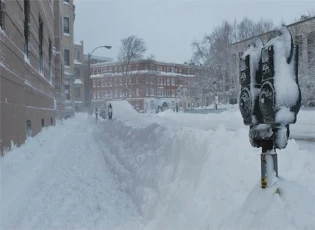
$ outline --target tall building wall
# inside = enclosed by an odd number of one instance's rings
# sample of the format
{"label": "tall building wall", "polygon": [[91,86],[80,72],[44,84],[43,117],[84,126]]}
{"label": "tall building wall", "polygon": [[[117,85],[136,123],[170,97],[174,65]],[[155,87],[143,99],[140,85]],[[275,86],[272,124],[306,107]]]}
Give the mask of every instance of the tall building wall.
{"label": "tall building wall", "polygon": [[[54,39],[54,15],[52,1],[23,1],[11,0],[9,1],[1,1],[1,7],[2,15],[0,35],[0,107],[1,114],[0,121],[0,152],[3,153],[4,148],[10,148],[11,140],[14,144],[19,145],[23,143],[28,135],[35,135],[41,130],[43,126],[48,126],[55,123],[54,93],[54,84],[52,52]],[[25,15],[27,15],[29,22],[27,31],[24,23]],[[26,30],[28,33],[28,42],[26,42],[25,35]]]}

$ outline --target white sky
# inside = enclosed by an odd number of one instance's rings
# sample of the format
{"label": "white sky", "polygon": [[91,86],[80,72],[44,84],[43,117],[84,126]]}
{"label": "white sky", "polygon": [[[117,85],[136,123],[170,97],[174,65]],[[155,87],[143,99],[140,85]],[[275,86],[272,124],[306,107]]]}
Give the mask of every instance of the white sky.
{"label": "white sky", "polygon": [[209,33],[224,20],[232,22],[235,18],[239,21],[246,16],[256,21],[261,18],[266,19],[271,19],[275,25],[279,25],[283,21],[287,24],[294,22],[301,15],[315,9],[315,0],[309,1],[184,1],[186,0],[179,1],[175,0],[171,1],[155,0],[130,1],[82,0],[73,0],[76,6],[75,33],[75,41],[84,40],[84,52],[89,53],[96,47],[102,45],[111,45],[113,49],[109,50],[101,48],[93,54],[109,57],[116,58],[118,54],[121,39],[131,35],[135,35],[141,38],[146,42],[147,48],[146,56],[153,54],[157,60],[161,61],[182,63],[190,59],[192,55],[191,42],[196,39],[199,40],[203,38],[203,35]]}

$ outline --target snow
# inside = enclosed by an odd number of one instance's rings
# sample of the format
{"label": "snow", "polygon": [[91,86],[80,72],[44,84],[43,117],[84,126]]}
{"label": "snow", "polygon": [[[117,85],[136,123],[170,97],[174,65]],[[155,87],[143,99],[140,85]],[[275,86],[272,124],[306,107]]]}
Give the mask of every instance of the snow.
{"label": "snow", "polygon": [[24,60],[27,64],[31,66],[29,58],[25,55],[27,54],[24,54]]}
{"label": "snow", "polygon": [[74,59],[74,64],[82,65],[82,63],[78,60]]}
{"label": "snow", "polygon": [[74,83],[72,84],[83,84],[81,80],[82,79],[75,79]]}
{"label": "snow", "polygon": [[4,30],[0,27],[0,34],[2,35],[6,35]]}
{"label": "snow", "polygon": [[[79,112],[74,118],[57,123],[54,127],[44,128],[42,132],[33,138],[29,138],[23,146],[14,148],[0,159],[1,185],[1,229],[186,229],[315,229],[315,157],[314,153],[300,148],[295,140],[289,140],[288,148],[278,151],[279,178],[274,178],[274,184],[269,188],[264,190],[260,189],[260,149],[252,148],[248,140],[248,128],[243,125],[239,111],[233,107],[220,114],[192,114],[176,113],[169,110],[158,114],[139,114],[125,101],[111,101],[114,115],[113,119],[95,121],[94,117]],[[298,117],[297,127],[300,123],[301,129],[312,134],[315,123],[314,119],[315,111],[302,111]],[[278,187],[280,192],[276,193]]]}
{"label": "snow", "polygon": [[[290,63],[287,63],[287,59],[290,57],[291,47],[291,36],[290,31],[284,26],[280,28],[281,36],[278,36],[270,40],[265,46],[267,47],[274,46],[274,64],[275,72],[274,81],[276,101],[276,109],[289,108],[297,103],[299,96],[299,90],[296,81],[294,61],[294,52],[293,57]],[[294,122],[294,116],[288,115],[282,110],[280,114],[276,114],[276,122],[286,124]]]}
{"label": "snow", "polygon": [[64,33],[64,36],[69,37],[70,37],[70,34],[68,33]]}
{"label": "snow", "polygon": [[[145,74],[152,74],[155,76],[162,76],[187,77],[195,77],[195,75],[191,75],[175,73],[171,72],[165,72],[149,70],[136,70],[134,71],[128,71],[127,75]],[[108,73],[91,75],[90,78],[111,77],[120,76],[124,76],[125,74],[125,72],[121,72],[119,73]]]}

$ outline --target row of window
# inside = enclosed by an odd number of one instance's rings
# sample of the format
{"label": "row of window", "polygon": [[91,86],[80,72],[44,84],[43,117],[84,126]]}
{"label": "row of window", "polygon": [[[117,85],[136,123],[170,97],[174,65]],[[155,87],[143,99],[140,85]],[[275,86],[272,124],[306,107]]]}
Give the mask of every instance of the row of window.
{"label": "row of window", "polygon": [[144,68],[140,68],[138,63],[137,65],[133,66],[133,69],[131,65],[125,66],[110,66],[102,68],[93,69],[93,75],[107,73],[118,73],[127,71],[142,70],[153,70],[157,71],[174,73],[185,74],[193,74],[193,70],[179,67],[171,67],[155,65],[149,67],[148,65],[145,65]]}
{"label": "row of window", "polygon": [[[94,91],[93,94],[93,98],[95,99],[114,98],[123,98],[123,90],[121,89],[117,89],[113,90],[108,90]],[[176,91],[175,89],[169,90],[171,89],[163,89],[157,88],[159,89],[151,88],[146,88],[145,95],[149,97],[149,96],[158,97],[176,97]],[[126,97],[140,97],[139,91],[140,92],[139,88],[134,89],[136,90],[129,89],[127,90]]]}
{"label": "row of window", "polygon": [[[181,82],[181,81],[175,78],[160,77],[156,77],[158,78],[152,76],[151,78],[147,77],[145,83],[148,84],[156,84],[160,86],[178,86]],[[93,82],[93,86],[94,88],[99,87],[110,87],[114,85],[118,86],[119,85],[123,85],[122,80],[122,78],[110,78],[108,79],[94,79]],[[128,83],[129,85],[135,83],[135,84],[139,84],[139,78],[138,76],[134,78],[134,81],[130,80],[132,79],[127,79],[126,84],[125,82],[126,86]]]}

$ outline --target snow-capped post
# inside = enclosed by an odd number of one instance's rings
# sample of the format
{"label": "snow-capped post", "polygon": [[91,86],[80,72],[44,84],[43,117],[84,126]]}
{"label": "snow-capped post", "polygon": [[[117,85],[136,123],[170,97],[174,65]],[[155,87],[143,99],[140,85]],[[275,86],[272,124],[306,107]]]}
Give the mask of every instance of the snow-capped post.
{"label": "snow-capped post", "polygon": [[264,188],[268,187],[268,183],[271,176],[278,176],[277,155],[275,149],[282,149],[286,147],[289,134],[289,124],[296,123],[296,117],[299,111],[301,103],[301,94],[298,82],[298,47],[294,45],[290,31],[284,25],[279,29],[274,31],[265,46],[260,39],[259,39],[250,44],[244,54],[240,59],[240,79],[241,85],[240,102],[239,106],[243,119],[244,124],[250,126],[249,135],[250,142],[253,147],[262,148],[261,161],[261,187]]}

